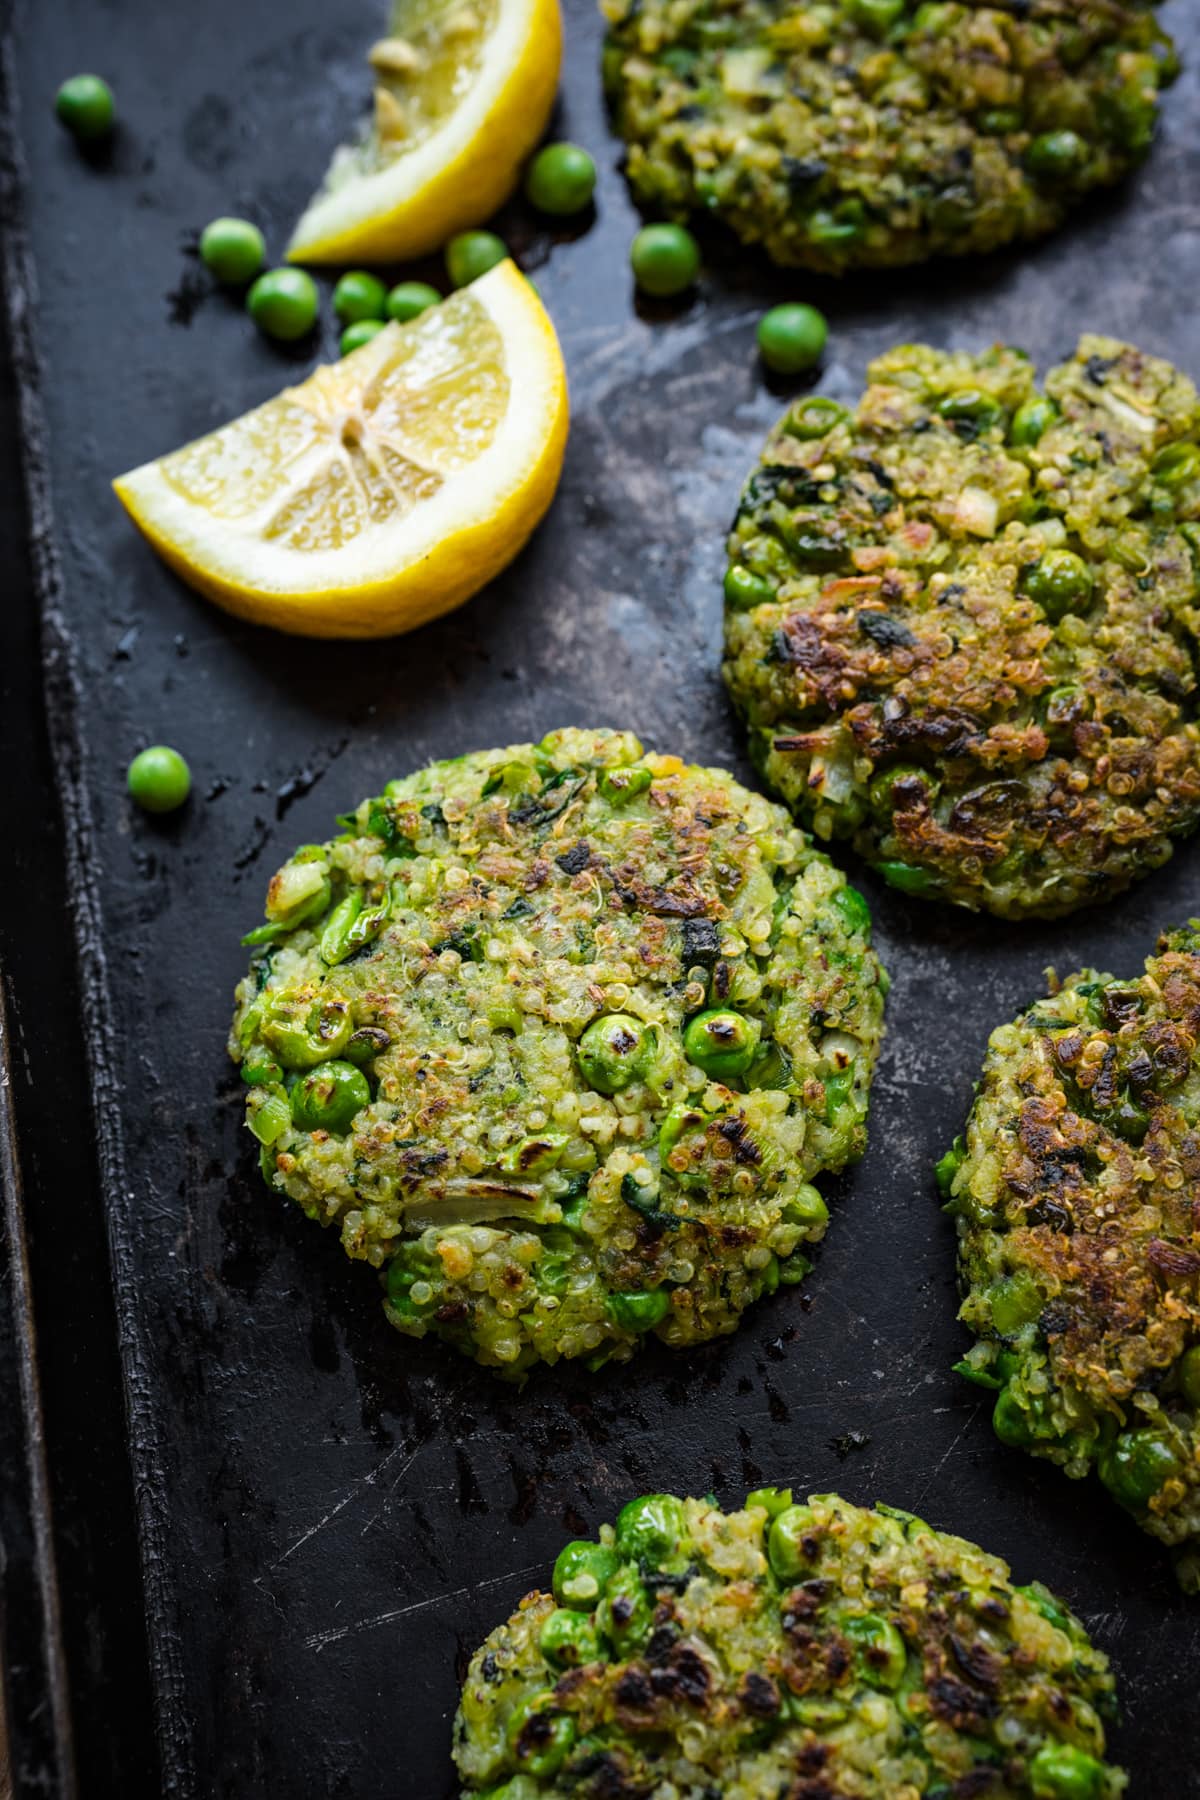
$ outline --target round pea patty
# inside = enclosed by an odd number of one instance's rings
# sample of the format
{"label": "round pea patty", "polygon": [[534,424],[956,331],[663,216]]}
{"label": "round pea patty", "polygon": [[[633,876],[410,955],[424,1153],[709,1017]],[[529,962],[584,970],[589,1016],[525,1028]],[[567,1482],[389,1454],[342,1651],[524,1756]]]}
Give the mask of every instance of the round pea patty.
{"label": "round pea patty", "polygon": [[798,401],[779,424],[744,490],[728,549],[725,679],[750,728],[752,752],[767,781],[825,838],[846,837],[896,888],[1010,916],[1056,916],[1111,895],[1170,858],[1172,842],[1200,820],[1200,730],[1196,714],[1200,489],[1200,400],[1192,383],[1169,364],[1111,339],[1089,336],[1039,389],[1028,357],[1004,346],[978,356],[905,345],[876,360],[855,413],[819,396]]}
{"label": "round pea patty", "polygon": [[1141,975],[1127,981],[1085,970],[993,1035],[966,1134],[939,1163],[938,1178],[958,1223],[964,1319],[978,1339],[958,1370],[995,1393],[994,1426],[1001,1440],[1057,1462],[1073,1477],[1095,1470],[1113,1497],[1150,1533],[1172,1548],[1185,1587],[1200,1587],[1200,920],[1163,936]]}
{"label": "round pea patty", "polygon": [[838,274],[851,267],[908,264],[933,255],[977,252],[1049,232],[1091,190],[1117,181],[1148,154],[1157,123],[1158,93],[1178,72],[1172,44],[1157,26],[1150,0],[1096,0],[1086,5],[1040,0],[916,5],[914,0],[601,0],[610,28],[604,69],[618,129],[628,144],[628,175],[639,203],[674,217],[712,213],[779,262]]}
{"label": "round pea patty", "polygon": [[829,1213],[811,1178],[862,1155],[870,1078],[880,1041],[886,977],[871,949],[865,902],[780,809],[724,774],[645,754],[631,734],[561,730],[540,742],[439,762],[362,804],[330,844],[303,847],[272,881],[250,971],[239,987],[231,1050],[249,1086],[248,1115],[269,1184],[339,1231],[347,1253],[383,1271],[390,1321],[410,1335],[438,1334],[487,1365],[516,1372],[539,1360],[626,1358],[646,1331],[679,1346],[731,1331],[750,1302],[808,1272],[802,1247],[823,1236]]}
{"label": "round pea patty", "polygon": [[724,1515],[713,1502],[652,1495],[631,1501],[597,1541],[569,1543],[557,1558],[551,1595],[534,1591],[471,1659],[456,1725],[454,1752],[465,1796],[483,1793],[496,1800],[823,1800],[936,1800],[986,1794],[990,1800],[1112,1800],[1126,1786],[1123,1772],[1105,1763],[1105,1719],[1113,1713],[1114,1679],[1078,1620],[1039,1583],[1015,1587],[1003,1561],[892,1507],[859,1508],[829,1494],[793,1506],[791,1490],[762,1489],[748,1496],[744,1510]]}

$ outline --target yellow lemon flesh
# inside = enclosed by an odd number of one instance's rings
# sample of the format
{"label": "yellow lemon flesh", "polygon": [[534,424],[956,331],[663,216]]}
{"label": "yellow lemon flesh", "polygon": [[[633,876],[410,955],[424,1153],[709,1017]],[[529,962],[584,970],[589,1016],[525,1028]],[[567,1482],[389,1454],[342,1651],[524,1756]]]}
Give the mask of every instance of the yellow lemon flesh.
{"label": "yellow lemon flesh", "polygon": [[116,493],[152,544],[187,582],[230,612],[285,631],[321,637],[382,637],[407,630],[460,604],[490,581],[518,552],[548,509],[561,472],[569,418],[565,373],[555,331],[529,282],[509,261],[405,326],[390,324],[368,344],[222,429],[117,480]]}
{"label": "yellow lemon flesh", "polygon": [[450,236],[489,217],[513,191],[523,163],[544,132],[554,101],[562,58],[562,26],[558,0],[396,0],[392,33],[369,52],[376,85],[374,119],[360,143],[343,146],[335,155],[324,184],[297,225],[288,252],[289,260],[305,262],[394,261],[418,256],[440,247]]}

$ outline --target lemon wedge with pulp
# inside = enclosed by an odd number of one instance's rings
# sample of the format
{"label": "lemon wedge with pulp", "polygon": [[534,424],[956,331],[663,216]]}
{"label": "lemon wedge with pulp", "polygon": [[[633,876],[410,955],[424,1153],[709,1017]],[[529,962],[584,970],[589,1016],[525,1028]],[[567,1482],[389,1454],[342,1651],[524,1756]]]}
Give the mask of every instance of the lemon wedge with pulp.
{"label": "lemon wedge with pulp", "polygon": [[555,331],[530,283],[509,261],[406,325],[391,324],[363,347],[223,428],[116,481],[116,493],[152,544],[187,582],[226,609],[259,623],[314,637],[379,637],[405,631],[462,603],[495,576],[524,545],[551,502],[560,474],[569,422],[565,371]]}
{"label": "lemon wedge with pulp", "polygon": [[374,118],[360,141],[338,150],[321,188],[298,223],[288,250],[289,260],[306,262],[390,261],[416,257],[437,248],[460,229],[480,224],[504,202],[516,184],[521,166],[542,135],[553,105],[562,58],[562,26],[558,0],[395,0],[392,32],[369,51],[375,86]]}

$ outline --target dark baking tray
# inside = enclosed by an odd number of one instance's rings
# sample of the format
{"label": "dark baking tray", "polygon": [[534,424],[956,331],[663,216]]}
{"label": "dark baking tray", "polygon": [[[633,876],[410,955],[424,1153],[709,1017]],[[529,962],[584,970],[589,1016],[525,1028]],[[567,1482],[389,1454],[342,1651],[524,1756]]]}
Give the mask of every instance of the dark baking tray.
{"label": "dark baking tray", "polygon": [[[582,233],[548,236],[516,207],[503,222],[557,321],[569,363],[575,417],[564,483],[550,522],[506,577],[457,616],[389,645],[317,645],[268,635],[225,618],[180,587],[138,539],[108,493],[109,477],[246,409],[310,366],[312,349],[272,350],[197,273],[195,233],[216,212],[248,211],[278,244],[365,89],[361,52],[380,22],[381,0],[32,1],[8,10],[6,256],[45,666],[40,723],[6,763],[10,842],[45,845],[45,889],[0,882],[11,983],[41,1081],[25,1082],[22,1128],[39,1178],[27,1184],[45,1378],[66,1651],[83,1794],[449,1796],[449,1723],[465,1654],[544,1572],[563,1535],[593,1528],[646,1486],[739,1497],[760,1479],[897,1503],[984,1543],[1067,1594],[1118,1664],[1127,1711],[1114,1748],[1134,1770],[1133,1794],[1200,1795],[1196,1690],[1200,1624],[1159,1555],[1100,1495],[997,1446],[982,1397],[958,1381],[952,1234],[930,1190],[929,1163],[961,1123],[989,1029],[1041,989],[1046,966],[1134,968],[1160,926],[1200,908],[1200,848],[1119,902],[1059,926],[1017,929],[907,903],[861,871],[894,985],[867,1160],[837,1186],[834,1225],[808,1285],[760,1305],[733,1342],[602,1372],[545,1371],[520,1394],[386,1327],[373,1278],[258,1183],[223,1042],[242,931],[257,920],[266,879],[295,843],[325,834],[338,810],[426,759],[582,722],[634,726],[652,745],[747,772],[717,674],[722,525],[781,397],[766,389],[752,349],[755,318],[769,296],[812,294],[834,319],[824,388],[852,396],[872,354],[905,337],[971,347],[1011,338],[1046,363],[1087,328],[1126,335],[1200,373],[1200,19],[1180,0],[1164,10],[1194,64],[1167,102],[1164,135],[1145,173],[1049,243],[1018,254],[829,287],[715,248],[700,296],[683,308],[635,309],[625,259],[635,222],[598,92],[599,23],[590,0],[570,0],[561,129],[594,148],[602,167],[597,220]],[[82,158],[53,121],[53,89],[78,67],[99,68],[115,85],[122,123],[111,154]],[[165,737],[191,758],[196,796],[182,817],[159,824],[131,813],[121,783],[131,752]],[[75,1066],[80,1019],[93,1108]],[[162,1772],[149,1764],[151,1696]]]}

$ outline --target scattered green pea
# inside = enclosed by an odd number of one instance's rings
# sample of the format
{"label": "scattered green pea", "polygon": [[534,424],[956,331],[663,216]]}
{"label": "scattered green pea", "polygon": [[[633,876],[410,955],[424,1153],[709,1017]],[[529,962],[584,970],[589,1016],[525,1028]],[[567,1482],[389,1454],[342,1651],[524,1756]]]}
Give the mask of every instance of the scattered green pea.
{"label": "scattered green pea", "polygon": [[644,293],[657,298],[675,297],[695,284],[700,268],[700,253],[696,240],[685,227],[672,224],[650,224],[639,231],[633,241],[630,252],[630,263],[637,286]]}
{"label": "scattered green pea", "polygon": [[112,91],[102,78],[91,74],[79,74],[63,82],[56,95],[55,109],[60,122],[81,142],[94,142],[108,135],[114,126],[115,106]]}
{"label": "scattered green pea", "polygon": [[229,285],[243,285],[254,279],[263,268],[266,257],[265,241],[259,228],[247,220],[231,217],[221,217],[210,222],[201,234],[200,253],[203,263],[217,281]]}
{"label": "scattered green pea", "polygon": [[442,296],[437,289],[426,283],[415,281],[405,281],[394,286],[387,295],[386,310],[389,318],[402,323],[417,317],[429,309],[441,303]]}
{"label": "scattered green pea", "polygon": [[582,1611],[592,1611],[599,1602],[609,1581],[619,1567],[620,1559],[616,1551],[600,1543],[584,1540],[570,1541],[560,1552],[555,1562],[552,1579],[552,1590],[558,1605]]}
{"label": "scattered green pea", "polygon": [[575,144],[564,142],[546,146],[533,159],[526,174],[525,191],[528,199],[538,210],[549,215],[566,217],[583,212],[592,201],[597,179],[596,165],[588,152]]}
{"label": "scattered green pea", "polygon": [[683,1034],[683,1047],[688,1060],[714,1079],[725,1080],[740,1077],[750,1067],[761,1038],[761,1026],[757,1020],[727,1008],[705,1010],[690,1021]]}
{"label": "scattered green pea", "polygon": [[366,321],[379,321],[384,320],[387,300],[387,290],[383,282],[366,271],[351,271],[342,275],[334,288],[333,297],[334,312],[341,323],[347,326]]}
{"label": "scattered green pea", "polygon": [[589,1086],[599,1093],[614,1094],[641,1079],[646,1072],[653,1050],[653,1036],[643,1022],[628,1013],[604,1014],[587,1027],[578,1042],[578,1058],[581,1071]]}
{"label": "scattered green pea", "polygon": [[373,340],[385,327],[385,322],[377,319],[366,319],[351,324],[342,332],[340,340],[340,351],[343,356],[350,354]]}
{"label": "scattered green pea", "polygon": [[294,341],[306,335],[316,322],[319,305],[318,289],[311,276],[301,269],[283,267],[271,270],[259,276],[250,288],[247,298],[247,308],[256,325],[265,335],[283,341]]}
{"label": "scattered green pea", "polygon": [[128,792],[135,803],[149,813],[166,813],[178,809],[188,798],[191,785],[191,774],[187,763],[177,751],[167,746],[157,745],[143,750],[130,763],[127,775]]}
{"label": "scattered green pea", "polygon": [[469,285],[508,258],[509,250],[501,238],[489,231],[468,231],[452,238],[446,246],[445,263],[451,285],[456,289]]}
{"label": "scattered green pea", "polygon": [[347,1061],[329,1061],[312,1068],[297,1081],[291,1091],[291,1119],[298,1129],[311,1132],[321,1130],[340,1136],[346,1134],[358,1113],[370,1103],[370,1090],[366,1078],[357,1067]]}
{"label": "scattered green pea", "polygon": [[828,326],[824,314],[807,303],[788,303],[771,308],[760,321],[757,332],[757,341],[763,361],[771,371],[785,375],[794,375],[811,369],[819,363],[827,342]]}

